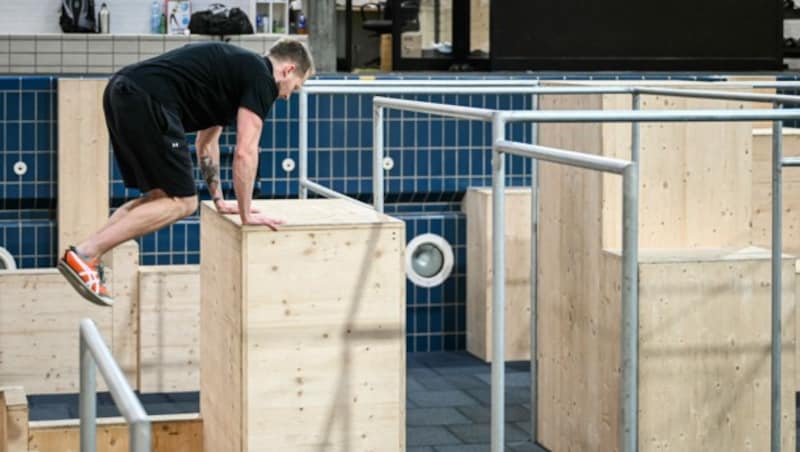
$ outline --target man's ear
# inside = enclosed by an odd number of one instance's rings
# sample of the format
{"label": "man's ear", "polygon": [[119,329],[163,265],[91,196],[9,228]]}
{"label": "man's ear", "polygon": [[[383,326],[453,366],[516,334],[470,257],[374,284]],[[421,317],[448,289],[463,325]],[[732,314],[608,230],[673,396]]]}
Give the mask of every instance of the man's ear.
{"label": "man's ear", "polygon": [[287,62],[283,67],[283,74],[285,78],[292,74],[296,71],[296,65],[295,63]]}

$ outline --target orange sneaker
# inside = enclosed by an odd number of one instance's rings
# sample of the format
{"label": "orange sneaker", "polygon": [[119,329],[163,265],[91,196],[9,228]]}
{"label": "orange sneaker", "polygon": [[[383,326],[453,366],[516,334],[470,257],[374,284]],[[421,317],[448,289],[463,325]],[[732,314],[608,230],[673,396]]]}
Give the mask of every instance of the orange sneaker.
{"label": "orange sneaker", "polygon": [[70,284],[85,298],[89,301],[98,305],[105,306],[111,306],[114,302],[105,286],[103,267],[98,258],[91,259],[87,259],[79,255],[73,246],[65,251],[64,256],[58,261],[58,268]]}

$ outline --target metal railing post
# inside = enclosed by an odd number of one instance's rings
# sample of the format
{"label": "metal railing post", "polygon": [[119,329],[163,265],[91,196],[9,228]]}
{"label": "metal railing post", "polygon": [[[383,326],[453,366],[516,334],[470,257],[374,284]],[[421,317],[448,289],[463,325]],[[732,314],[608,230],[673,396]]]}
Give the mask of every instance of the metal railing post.
{"label": "metal railing post", "polygon": [[[640,126],[638,122],[631,122],[631,160],[634,164],[627,169],[623,177],[623,258],[622,341],[623,379],[621,388],[622,424],[622,451],[629,452],[638,450],[638,299],[638,164],[640,160]],[[641,98],[639,92],[634,92],[632,98],[632,109],[637,112],[641,106]]]}
{"label": "metal railing post", "polygon": [[384,212],[384,175],[383,170],[384,148],[384,123],[383,125],[384,109],[382,106],[373,104],[373,204],[375,209],[379,212]]}
{"label": "metal railing post", "polygon": [[492,117],[492,238],[493,256],[492,267],[493,271],[492,282],[493,295],[492,304],[492,353],[491,376],[491,452],[504,452],[504,440],[505,346],[504,341],[505,329],[505,155],[496,147],[496,143],[505,138],[505,121],[502,112],[495,112]]}
{"label": "metal railing post", "polygon": [[96,452],[96,369],[100,371],[106,383],[117,408],[130,426],[130,452],[151,452],[151,423],[140,402],[130,387],[125,377],[102,338],[93,321],[87,318],[81,321],[79,330],[80,346],[80,428],[81,452]]}
{"label": "metal railing post", "polygon": [[[538,293],[538,239],[539,203],[538,159],[531,158],[531,237],[530,241],[531,253],[530,286],[530,403],[530,430],[531,442],[538,443]],[[538,123],[534,122],[531,125],[531,141],[534,145],[538,144]],[[532,110],[539,110],[539,96],[535,94],[532,97]]]}
{"label": "metal railing post", "polygon": [[[782,308],[781,292],[782,286],[781,258],[782,250],[782,177],[782,121],[776,119],[773,123],[772,142],[772,223],[771,280],[771,415],[770,419],[771,429],[771,452],[779,452],[781,447],[781,360],[782,336],[781,332]],[[779,104],[774,108],[780,108]]]}
{"label": "metal railing post", "polygon": [[308,196],[308,190],[304,183],[308,180],[308,93],[305,89],[301,89],[299,96],[299,111],[298,115],[299,123],[299,138],[298,142],[299,158],[298,166],[299,176],[299,199],[306,199]]}
{"label": "metal railing post", "polygon": [[79,345],[80,374],[79,416],[81,420],[80,425],[80,448],[81,452],[95,452],[96,448],[96,369],[94,361],[83,334],[80,334]]}

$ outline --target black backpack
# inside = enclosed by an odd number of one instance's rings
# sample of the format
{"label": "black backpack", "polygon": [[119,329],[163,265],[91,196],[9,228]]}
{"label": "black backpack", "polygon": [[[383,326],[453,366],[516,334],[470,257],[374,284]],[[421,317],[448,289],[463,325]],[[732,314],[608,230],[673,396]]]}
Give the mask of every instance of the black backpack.
{"label": "black backpack", "polygon": [[221,4],[211,4],[208,10],[204,10],[193,13],[190,18],[189,29],[192,34],[221,35],[253,34],[253,27],[247,15],[240,8],[228,8]]}
{"label": "black backpack", "polygon": [[60,25],[63,32],[70,33],[94,33],[96,30],[94,0],[62,0],[60,20]]}

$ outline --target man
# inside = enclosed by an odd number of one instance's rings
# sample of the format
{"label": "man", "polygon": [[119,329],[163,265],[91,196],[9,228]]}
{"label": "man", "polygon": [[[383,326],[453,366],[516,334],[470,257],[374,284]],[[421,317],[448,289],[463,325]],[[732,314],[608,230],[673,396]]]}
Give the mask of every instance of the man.
{"label": "man", "polygon": [[[250,206],[258,163],[258,146],[263,122],[276,98],[286,99],[303,84],[314,71],[313,61],[306,48],[296,40],[282,39],[264,56],[221,42],[191,44],[145,61],[124,68],[111,78],[104,94],[104,110],[113,150],[126,186],[139,189],[145,195],[123,205],[113,213],[106,224],[83,242],[66,250],[58,265],[59,270],[83,297],[94,303],[107,306],[114,302],[104,283],[100,256],[121,243],[167,226],[197,210],[198,200],[185,133],[197,131],[196,147],[199,165],[216,208],[223,213],[240,215],[243,224],[265,225],[275,231],[282,221],[263,216]],[[219,139],[223,126],[234,122],[237,126],[237,140],[233,161],[233,174],[236,202],[225,202],[219,179]]]}

